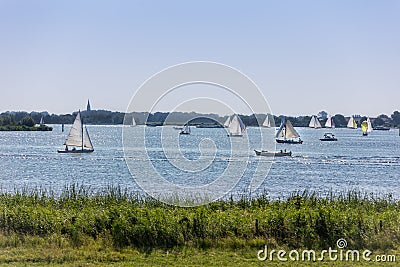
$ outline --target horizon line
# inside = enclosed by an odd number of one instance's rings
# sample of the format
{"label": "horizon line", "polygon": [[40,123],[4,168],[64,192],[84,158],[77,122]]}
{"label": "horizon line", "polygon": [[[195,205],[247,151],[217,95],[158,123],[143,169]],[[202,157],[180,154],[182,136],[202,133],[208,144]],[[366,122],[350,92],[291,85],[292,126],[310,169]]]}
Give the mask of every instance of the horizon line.
{"label": "horizon line", "polygon": [[[201,115],[217,115],[221,117],[230,116],[234,114],[227,114],[215,113],[211,112],[207,113],[192,111],[156,111],[152,112],[144,111],[135,111],[131,112],[110,110],[102,109],[93,109],[89,111],[90,112],[102,111],[128,114],[133,113],[148,113],[152,114],[157,113],[195,113]],[[71,115],[79,110],[74,111],[70,113],[51,113],[47,111],[23,111],[25,110],[13,111],[8,110],[6,111],[2,111],[0,114],[9,113],[29,113],[27,114],[36,113],[46,113],[50,115]],[[381,113],[376,116],[372,116],[357,114],[346,115],[342,113],[338,113],[334,114],[332,113],[328,113],[322,109],[320,112],[325,112],[329,115],[335,116],[337,115],[341,115],[345,117],[365,117],[376,118],[382,115],[385,115],[389,117],[395,112],[400,110],[394,110],[391,114]],[[297,115],[278,114],[271,113],[267,113],[272,115],[278,117],[284,116],[287,117],[302,117],[318,115],[319,112],[315,114]],[[253,113],[249,114],[235,113],[236,114],[245,116],[260,115],[268,115],[265,113]],[[88,112],[87,110],[81,110],[81,112]]]}

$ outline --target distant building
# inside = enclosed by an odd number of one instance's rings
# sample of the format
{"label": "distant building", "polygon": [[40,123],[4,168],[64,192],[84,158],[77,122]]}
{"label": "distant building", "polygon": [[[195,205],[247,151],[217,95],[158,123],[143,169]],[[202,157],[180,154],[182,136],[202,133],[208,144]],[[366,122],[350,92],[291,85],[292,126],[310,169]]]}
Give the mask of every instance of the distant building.
{"label": "distant building", "polygon": [[89,98],[87,104],[87,110],[88,112],[92,110],[91,109]]}

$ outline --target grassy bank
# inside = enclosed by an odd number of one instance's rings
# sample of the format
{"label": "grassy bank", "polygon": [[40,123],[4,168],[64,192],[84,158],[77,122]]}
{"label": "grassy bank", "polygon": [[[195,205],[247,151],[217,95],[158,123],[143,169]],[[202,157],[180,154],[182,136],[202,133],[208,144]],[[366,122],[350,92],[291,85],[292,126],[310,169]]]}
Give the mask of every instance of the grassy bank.
{"label": "grassy bank", "polygon": [[213,260],[208,255],[214,255],[214,259],[225,260],[236,260],[226,255],[234,255],[250,264],[261,264],[256,257],[257,251],[266,245],[271,248],[300,249],[320,249],[335,248],[338,238],[346,238],[349,248],[386,252],[397,250],[400,246],[400,203],[388,197],[379,198],[354,192],[343,195],[320,198],[310,194],[296,195],[286,200],[271,200],[265,196],[249,199],[219,201],[202,207],[182,208],[166,205],[151,199],[145,199],[122,193],[119,189],[112,188],[103,194],[91,195],[83,188],[73,186],[66,189],[60,197],[52,197],[39,191],[9,194],[0,194],[0,248],[3,252],[0,257],[0,262],[27,262],[67,264],[77,262],[123,263],[143,259],[143,264],[149,259],[170,260],[176,263],[171,254],[189,262],[191,258],[199,260]]}
{"label": "grassy bank", "polygon": [[8,125],[6,126],[0,126],[0,131],[52,131],[53,129],[52,127],[44,125],[38,126],[31,126],[33,127],[22,125]]}

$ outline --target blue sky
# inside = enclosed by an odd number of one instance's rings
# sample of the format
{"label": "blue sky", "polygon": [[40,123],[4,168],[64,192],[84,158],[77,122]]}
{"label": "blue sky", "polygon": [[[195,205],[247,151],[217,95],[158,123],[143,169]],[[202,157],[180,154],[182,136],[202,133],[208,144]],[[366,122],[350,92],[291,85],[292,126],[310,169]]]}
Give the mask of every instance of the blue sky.
{"label": "blue sky", "polygon": [[[69,113],[85,106],[89,97],[93,108],[124,111],[136,89],[150,76],[167,67],[184,62],[197,60],[223,63],[238,69],[255,81],[268,100],[274,114],[300,115],[315,114],[321,110],[347,115],[356,114],[374,116],[384,113],[389,114],[400,109],[400,1],[252,1],[196,1],[34,1],[0,0],[0,111],[12,110],[39,111],[47,110],[52,113]],[[216,106],[209,112],[221,112]]]}

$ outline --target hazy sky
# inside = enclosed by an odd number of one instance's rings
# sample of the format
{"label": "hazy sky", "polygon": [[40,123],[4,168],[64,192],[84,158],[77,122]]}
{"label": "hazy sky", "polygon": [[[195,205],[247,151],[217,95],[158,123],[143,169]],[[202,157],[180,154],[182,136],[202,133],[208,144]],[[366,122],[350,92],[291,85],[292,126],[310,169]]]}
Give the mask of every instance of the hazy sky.
{"label": "hazy sky", "polygon": [[[85,108],[87,99],[91,100],[92,108],[125,111],[134,92],[147,78],[166,67],[180,63],[194,60],[213,61],[229,65],[240,70],[256,82],[268,100],[274,114],[300,115],[313,114],[325,109],[328,113],[355,114],[374,116],[384,113],[389,114],[400,108],[400,1],[336,0],[332,1],[229,1],[90,1],[0,0],[0,110],[48,111],[52,113],[69,113],[80,108]],[[216,105],[209,112],[221,112]]]}

